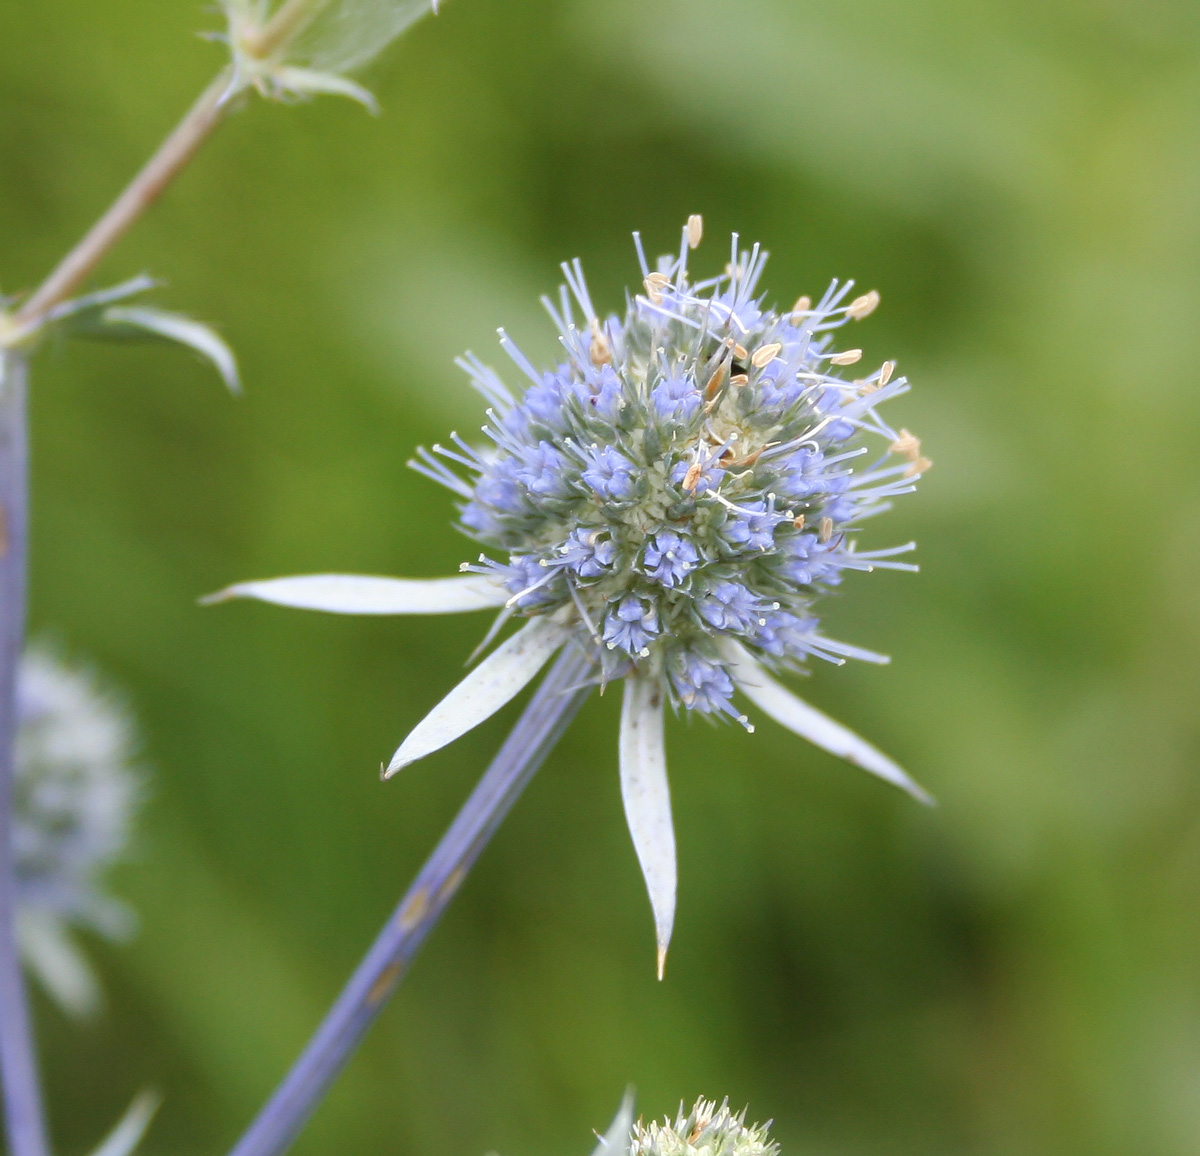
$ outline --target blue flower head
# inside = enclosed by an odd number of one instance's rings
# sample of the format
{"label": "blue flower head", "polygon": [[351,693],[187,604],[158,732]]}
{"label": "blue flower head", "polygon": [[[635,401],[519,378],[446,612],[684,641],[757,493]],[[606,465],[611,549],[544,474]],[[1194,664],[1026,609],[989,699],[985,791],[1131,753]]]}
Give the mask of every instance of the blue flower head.
{"label": "blue flower head", "polygon": [[859,531],[897,496],[910,493],[929,464],[915,436],[889,426],[880,408],[910,388],[890,361],[858,378],[842,375],[862,351],[835,347],[837,332],[875,309],[878,293],[851,296],[852,283],[835,283],[814,303],[807,297],[780,311],[758,289],[767,255],[757,245],[742,251],[735,234],[724,273],[693,281],[687,263],[702,233],[696,217],[685,227],[678,252],[649,266],[637,241],[642,283],[621,317],[597,314],[578,262],[563,266],[567,285],[549,308],[566,357],[548,373],[535,368],[502,331],[502,346],[527,380],[523,394],[512,393],[495,372],[471,356],[461,362],[489,404],[485,446],[432,447],[414,466],[461,497],[461,528],[485,549],[462,578],[423,583],[329,575],[242,584],[227,592],[299,606],[373,613],[441,612],[494,605],[526,622],[411,734],[392,759],[391,772],[443,745],[505,703],[562,646],[584,655],[597,684],[626,679],[620,760],[627,812],[649,888],[663,951],[674,912],[674,857],[661,737],[662,708],[749,722],[733,704],[736,691],[783,725],[924,798],[922,791],[888,758],[790,693],[769,672],[801,667],[809,658],[887,660],[821,635],[817,609],[822,594],[840,584],[846,570],[916,569],[895,559],[913,546],[859,550]]}
{"label": "blue flower head", "polygon": [[[486,431],[494,445],[452,483],[469,495],[462,528],[500,555],[475,568],[504,576],[505,589],[526,591],[531,557],[557,576],[515,606],[534,615],[561,612],[574,621],[580,645],[594,649],[600,678],[635,672],[655,675],[675,707],[710,713],[713,662],[728,675],[720,645],[737,644],[771,665],[799,665],[814,652],[794,631],[768,628],[766,620],[814,622],[813,605],[821,592],[840,583],[844,570],[900,566],[890,551],[862,552],[856,545],[860,526],[898,494],[910,492],[926,465],[916,439],[885,424],[878,407],[909,388],[889,363],[865,378],[846,380],[840,373],[860,352],[837,353],[831,344],[835,330],[873,310],[877,294],[850,299],[851,284],[833,284],[815,306],[805,299],[783,313],[767,306],[757,288],[766,257],[759,247],[740,252],[735,238],[725,275],[694,283],[688,278],[688,244],[652,269],[643,261],[643,293],[633,297],[623,318],[599,319],[577,264],[564,267],[570,289],[550,308],[568,357],[550,373],[536,371],[506,338],[503,345],[530,380],[526,395],[497,405]],[[468,366],[479,389],[495,401],[494,375],[474,361]]]}

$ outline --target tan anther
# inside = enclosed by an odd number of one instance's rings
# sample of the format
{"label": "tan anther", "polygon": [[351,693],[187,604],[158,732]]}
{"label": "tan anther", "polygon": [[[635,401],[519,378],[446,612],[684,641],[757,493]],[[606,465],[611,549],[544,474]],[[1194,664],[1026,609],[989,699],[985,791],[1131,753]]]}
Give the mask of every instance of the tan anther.
{"label": "tan anther", "polygon": [[735,342],[732,347],[733,354],[738,361],[743,362],[747,359],[749,355],[747,350],[742,346]]}
{"label": "tan anther", "polygon": [[863,351],[859,349],[847,350],[834,355],[830,359],[831,364],[840,366],[854,364],[861,359]]}
{"label": "tan anther", "polygon": [[590,357],[594,365],[598,367],[612,362],[611,346],[606,336],[597,323],[593,321],[592,330],[592,339],[590,349]]}
{"label": "tan anther", "polygon": [[825,516],[820,519],[818,538],[821,543],[826,543],[831,539],[833,531],[833,521],[831,517]]}
{"label": "tan anther", "polygon": [[729,361],[723,358],[706,384],[704,391],[706,398],[714,399],[726,380],[729,372]]}
{"label": "tan anther", "polygon": [[902,428],[896,441],[891,444],[890,450],[907,458],[911,461],[915,461],[919,458],[921,443],[919,438]]}
{"label": "tan anther", "polygon": [[931,460],[923,456],[918,456],[904,472],[904,477],[913,477],[927,472],[933,464]]}
{"label": "tan anther", "polygon": [[896,367],[896,361],[884,361],[879,374],[878,385],[882,387],[888,383]]}
{"label": "tan anther", "polygon": [[861,320],[873,312],[880,302],[880,295],[876,290],[872,290],[867,293],[856,298],[846,309],[847,317],[857,320]]}
{"label": "tan anther", "polygon": [[801,319],[808,313],[812,304],[810,296],[802,295],[796,300],[792,313],[796,315],[796,319]]}
{"label": "tan anther", "polygon": [[701,214],[694,214],[688,217],[687,226],[687,239],[689,248],[695,250],[701,242],[703,234],[703,220]]}
{"label": "tan anther", "polygon": [[751,363],[754,368],[763,368],[775,359],[783,348],[782,343],[775,342],[762,346],[756,350],[751,359]]}
{"label": "tan anther", "polygon": [[657,305],[663,301],[663,290],[671,284],[670,278],[667,274],[659,272],[649,273],[645,279],[644,284],[649,299]]}
{"label": "tan anther", "polygon": [[730,385],[735,386],[743,386],[749,383],[749,376],[744,373],[743,373],[730,376]]}
{"label": "tan anther", "polygon": [[793,522],[794,528],[798,530],[803,530],[806,523],[806,519],[804,514],[797,515]]}
{"label": "tan anther", "polygon": [[694,492],[702,472],[702,467],[699,462],[695,462],[690,466],[685,475],[682,484],[682,489],[687,492]]}
{"label": "tan anther", "polygon": [[861,396],[865,396],[877,391],[879,388],[879,383],[867,380],[859,380],[854,383],[857,387],[857,391]]}

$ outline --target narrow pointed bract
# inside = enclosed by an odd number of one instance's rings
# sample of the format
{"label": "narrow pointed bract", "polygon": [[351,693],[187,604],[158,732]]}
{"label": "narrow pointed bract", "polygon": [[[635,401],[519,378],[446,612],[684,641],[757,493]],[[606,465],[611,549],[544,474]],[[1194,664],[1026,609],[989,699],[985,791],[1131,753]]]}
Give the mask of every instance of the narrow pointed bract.
{"label": "narrow pointed bract", "polygon": [[204,605],[240,598],[253,599],[287,607],[345,614],[386,615],[439,614],[464,612],[502,606],[509,594],[495,582],[483,576],[471,575],[424,580],[345,574],[313,574],[239,583],[201,599]]}
{"label": "narrow pointed bract", "polygon": [[137,1148],[154,1118],[161,1101],[157,1093],[148,1090],[138,1093],[118,1123],[97,1148],[92,1152],[90,1156],[130,1156]]}
{"label": "narrow pointed bract", "polygon": [[554,619],[539,618],[531,621],[515,635],[508,639],[473,670],[414,728],[395,753],[386,770],[384,778],[390,777],[404,767],[443,747],[484,721],[514,698],[531,680],[567,639],[569,630]]}
{"label": "narrow pointed bract", "polygon": [[18,908],[16,926],[17,938],[22,958],[26,966],[53,1000],[67,1013],[81,1019],[94,1015],[102,1005],[102,995],[98,978],[58,913]]}
{"label": "narrow pointed bract", "polygon": [[804,701],[781,685],[736,641],[728,639],[722,641],[722,651],[736,685],[761,710],[783,726],[825,750],[901,788],[925,805],[934,805],[934,799],[891,759],[850,730]]}
{"label": "narrow pointed bract", "polygon": [[627,1156],[630,1148],[632,1130],[634,1119],[634,1091],[631,1085],[626,1090],[621,1103],[613,1120],[604,1134],[598,1137],[598,1141],[591,1156]]}
{"label": "narrow pointed bract", "polygon": [[663,731],[664,696],[658,679],[635,673],[626,679],[620,724],[619,757],[621,791],[626,818],[649,895],[656,928],[658,977],[662,979],[675,916],[677,880],[676,856]]}

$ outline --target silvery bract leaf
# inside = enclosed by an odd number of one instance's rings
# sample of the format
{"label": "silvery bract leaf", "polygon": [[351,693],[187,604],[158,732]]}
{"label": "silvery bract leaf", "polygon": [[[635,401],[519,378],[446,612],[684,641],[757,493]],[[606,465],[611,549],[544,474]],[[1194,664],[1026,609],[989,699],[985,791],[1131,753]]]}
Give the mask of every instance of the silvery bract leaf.
{"label": "silvery bract leaf", "polygon": [[97,325],[88,331],[90,336],[118,339],[147,339],[168,341],[189,347],[211,363],[229,389],[236,394],[240,387],[235,357],[231,349],[221,337],[207,325],[181,314],[144,306],[111,306],[100,311]]}
{"label": "silvery bract leaf", "polygon": [[438,8],[431,0],[329,0],[300,36],[289,58],[304,61],[318,72],[345,73],[362,67],[386,48],[389,43],[423,15]]}
{"label": "silvery bract leaf", "polygon": [[501,606],[508,596],[507,592],[486,577],[473,575],[425,580],[413,580],[361,575],[335,574],[317,574],[238,583],[201,600],[205,605],[237,598],[250,598],[283,606],[336,613],[377,615],[457,613]]}
{"label": "silvery bract leaf", "polygon": [[663,690],[658,679],[635,673],[626,678],[621,718],[619,746],[620,781],[626,818],[645,880],[654,916],[658,949],[658,973],[661,980],[674,922],[677,879],[675,848],[663,734]]}
{"label": "silvery bract leaf", "polygon": [[92,969],[61,919],[47,912],[19,908],[17,919],[17,937],[22,960],[53,1000],[67,1013],[78,1018],[85,1018],[95,1014],[101,1003],[100,989]]}
{"label": "silvery bract leaf", "polygon": [[731,639],[721,641],[722,654],[739,689],[758,707],[783,726],[820,747],[903,789],[923,804],[933,805],[934,799],[889,758],[850,730],[802,700],[773,679],[742,645]]}
{"label": "silvery bract leaf", "polygon": [[630,1139],[634,1116],[634,1090],[631,1085],[626,1090],[616,1115],[605,1134],[598,1138],[598,1142],[593,1151],[592,1156],[627,1156],[630,1149]]}
{"label": "silvery bract leaf", "polygon": [[399,747],[388,766],[384,777],[390,777],[405,766],[445,746],[484,721],[506,704],[529,683],[568,636],[569,630],[557,622],[543,617],[534,619],[486,658],[451,691],[414,729]]}
{"label": "silvery bract leaf", "polygon": [[104,308],[157,287],[158,283],[145,273],[114,286],[65,301],[50,311],[46,320],[53,322],[78,317],[84,326],[89,318],[93,323],[99,320],[100,311]]}
{"label": "silvery bract leaf", "polygon": [[149,1091],[142,1091],[134,1099],[122,1118],[100,1145],[92,1152],[90,1156],[130,1156],[140,1142],[153,1119],[161,1101],[157,1094]]}
{"label": "silvery bract leaf", "polygon": [[370,91],[357,83],[335,73],[284,65],[272,71],[271,76],[274,87],[282,93],[302,97],[325,95],[340,95],[357,101],[373,114],[379,113],[378,102]]}

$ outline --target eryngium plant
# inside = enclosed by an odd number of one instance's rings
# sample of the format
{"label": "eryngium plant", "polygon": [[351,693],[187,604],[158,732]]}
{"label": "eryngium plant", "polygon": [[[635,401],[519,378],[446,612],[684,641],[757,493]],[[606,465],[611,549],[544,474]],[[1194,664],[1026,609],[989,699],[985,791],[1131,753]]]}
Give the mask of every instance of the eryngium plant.
{"label": "eryngium plant", "polygon": [[490,551],[463,565],[466,576],[425,582],[341,575],[318,575],[240,584],[215,597],[248,596],[293,606],[349,613],[437,613],[500,606],[494,632],[511,617],[525,623],[458,685],[407,737],[388,765],[387,775],[447,744],[507,703],[564,646],[582,656],[584,680],[600,685],[625,679],[619,767],[626,813],[654,910],[661,970],[674,919],[676,868],[663,739],[664,708],[734,719],[753,730],[733,695],[740,690],[760,711],[812,741],[927,800],[928,796],[889,758],[785,689],[771,673],[801,669],[809,659],[888,661],[883,656],[828,638],[820,630],[816,604],[851,571],[916,568],[895,559],[912,546],[860,550],[858,532],[929,468],[916,438],[884,421],[878,407],[909,389],[890,362],[859,380],[840,375],[862,352],[834,348],[835,331],[875,309],[878,293],[850,298],[852,283],[834,283],[815,305],[806,297],[784,312],[768,306],[757,288],[767,255],[757,246],[740,252],[735,234],[723,274],[691,282],[687,258],[702,234],[698,217],[684,228],[679,251],[649,266],[637,241],[644,290],[628,299],[624,315],[599,318],[577,262],[564,268],[567,284],[548,310],[559,329],[566,359],[550,372],[538,371],[501,330],[502,345],[529,382],[515,395],[493,370],[469,355],[462,364],[489,403],[483,448],[454,435],[451,447],[435,446],[412,465],[460,496],[460,527]]}

